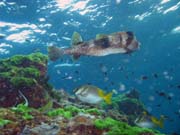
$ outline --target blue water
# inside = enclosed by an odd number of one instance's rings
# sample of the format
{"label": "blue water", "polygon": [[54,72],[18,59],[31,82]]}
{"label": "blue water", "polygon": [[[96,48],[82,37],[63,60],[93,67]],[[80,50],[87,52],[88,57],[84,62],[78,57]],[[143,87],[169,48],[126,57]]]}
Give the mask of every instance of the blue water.
{"label": "blue water", "polygon": [[[165,123],[165,128],[159,129],[165,133],[180,133],[180,88],[177,88],[180,84],[180,4],[179,0],[92,0],[0,0],[0,37],[0,58],[6,58],[18,54],[29,54],[38,51],[47,54],[47,46],[52,45],[56,45],[60,47],[69,47],[72,33],[75,31],[80,32],[84,40],[94,39],[97,33],[110,33],[120,31],[133,31],[141,45],[139,50],[129,55],[121,54],[102,57],[90,57],[84,56],[74,63],[69,56],[55,62],[48,62],[48,74],[50,78],[49,82],[57,89],[64,89],[73,94],[72,90],[81,85],[89,83],[97,86],[108,91],[115,89],[120,94],[132,89],[137,89],[141,95],[141,99],[150,113],[157,117],[161,115],[169,116]],[[169,98],[157,95],[157,91],[165,93]]]}

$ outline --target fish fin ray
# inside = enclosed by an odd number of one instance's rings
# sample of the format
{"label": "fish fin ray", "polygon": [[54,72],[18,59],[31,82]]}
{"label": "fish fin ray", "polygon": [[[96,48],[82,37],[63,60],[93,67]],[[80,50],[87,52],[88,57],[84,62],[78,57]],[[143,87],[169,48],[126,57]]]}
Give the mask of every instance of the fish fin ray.
{"label": "fish fin ray", "polygon": [[164,116],[161,116],[159,122],[159,127],[163,128],[164,126]]}
{"label": "fish fin ray", "polygon": [[114,92],[111,92],[105,95],[106,94],[102,91],[104,90],[99,89],[98,91],[98,95],[102,98],[104,99],[104,100],[107,104],[111,104],[112,101],[111,100],[113,93]]}
{"label": "fish fin ray", "polygon": [[104,98],[105,94],[104,94],[103,90],[99,89],[98,91],[98,95],[102,98]]}
{"label": "fish fin ray", "polygon": [[71,43],[71,45],[75,46],[73,45],[78,45],[83,42],[83,40],[81,36],[78,32],[74,32],[72,36]]}
{"label": "fish fin ray", "polygon": [[106,96],[105,95],[103,99],[104,99],[107,104],[111,104],[112,103],[111,99],[113,94],[113,92],[108,93]]}
{"label": "fish fin ray", "polygon": [[157,126],[161,128],[165,127],[164,126],[164,117],[162,115],[160,119],[155,118],[157,117],[152,116],[151,119],[152,122]]}

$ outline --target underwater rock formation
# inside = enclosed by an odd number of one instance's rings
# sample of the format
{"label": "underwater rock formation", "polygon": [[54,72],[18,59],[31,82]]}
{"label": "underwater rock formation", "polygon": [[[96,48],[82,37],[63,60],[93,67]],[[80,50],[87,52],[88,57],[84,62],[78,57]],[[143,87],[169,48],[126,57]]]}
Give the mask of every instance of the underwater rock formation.
{"label": "underwater rock formation", "polygon": [[1,60],[0,63],[0,129],[0,135],[164,135],[157,131],[152,129],[138,127],[133,125],[133,122],[135,118],[142,114],[143,111],[146,111],[144,106],[139,99],[139,94],[135,91],[121,95],[112,98],[112,104],[108,105],[104,103],[97,105],[85,104],[82,102],[77,100],[73,95],[70,95],[64,90],[55,91],[47,82],[48,81],[47,74],[47,56],[40,53],[35,53],[26,56],[20,55],[14,56],[8,59]]}
{"label": "underwater rock formation", "polygon": [[44,123],[42,122],[41,124],[36,126],[36,127],[31,128],[30,126],[25,126],[25,127],[22,132],[21,134],[24,135],[35,135],[33,134],[42,135],[57,135],[59,133],[60,129],[60,127],[56,124],[52,123],[50,124]]}
{"label": "underwater rock formation", "polygon": [[29,103],[29,106],[35,107],[35,108],[43,106],[47,102],[48,98],[48,95],[46,91],[47,89],[51,89],[47,82],[47,80],[48,80],[46,75],[47,71],[47,63],[48,59],[47,56],[40,53],[34,53],[26,56],[22,55],[17,55],[10,58],[4,59],[0,61],[0,106],[3,107],[9,107],[19,104],[17,103],[25,102],[25,100],[22,96],[26,97]]}
{"label": "underwater rock formation", "polygon": [[[102,116],[98,111],[98,109],[82,109],[72,106],[69,107],[53,109],[47,113],[43,113],[36,109],[30,108],[26,110],[16,111],[12,108],[4,109],[6,108],[0,109],[0,134],[5,135],[19,135],[17,134],[24,135],[79,135],[164,135],[162,134],[161,134],[157,131],[150,129],[137,127],[135,126],[131,126],[124,122],[113,119],[114,118],[106,117]],[[26,116],[27,110],[31,110],[27,112],[31,117],[26,118]],[[16,108],[19,109],[21,108]]]}
{"label": "underwater rock formation", "polygon": [[131,125],[133,125],[135,120],[137,117],[142,115],[142,113],[148,111],[145,108],[145,107],[141,101],[139,99],[139,94],[137,90],[133,90],[126,93],[113,98],[112,100],[112,104],[110,105],[102,104],[103,108],[107,110],[109,115],[114,118],[123,121],[129,121],[127,122]]}

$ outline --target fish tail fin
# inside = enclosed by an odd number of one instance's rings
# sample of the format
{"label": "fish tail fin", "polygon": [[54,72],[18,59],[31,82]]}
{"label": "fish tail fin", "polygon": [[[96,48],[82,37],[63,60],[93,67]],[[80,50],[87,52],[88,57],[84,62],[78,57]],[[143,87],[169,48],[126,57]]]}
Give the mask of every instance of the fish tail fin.
{"label": "fish tail fin", "polygon": [[106,94],[102,91],[104,90],[99,89],[99,93],[98,91],[100,97],[104,99],[104,100],[107,104],[111,104],[112,103],[111,99],[113,94],[113,92],[111,92],[105,95]]}
{"label": "fish tail fin", "polygon": [[161,115],[159,122],[159,127],[162,128],[164,127],[164,119],[165,119],[163,115]]}
{"label": "fish tail fin", "polygon": [[159,127],[162,128],[164,127],[164,117],[165,116],[161,115],[160,119],[156,119],[158,118],[152,116],[151,119],[154,124]]}
{"label": "fish tail fin", "polygon": [[64,53],[64,50],[61,49],[55,46],[49,46],[48,49],[48,56],[51,61],[55,61],[61,57]]}
{"label": "fish tail fin", "polygon": [[113,92],[111,92],[107,94],[104,98],[104,99],[107,104],[111,104],[112,103],[111,99],[112,99]]}

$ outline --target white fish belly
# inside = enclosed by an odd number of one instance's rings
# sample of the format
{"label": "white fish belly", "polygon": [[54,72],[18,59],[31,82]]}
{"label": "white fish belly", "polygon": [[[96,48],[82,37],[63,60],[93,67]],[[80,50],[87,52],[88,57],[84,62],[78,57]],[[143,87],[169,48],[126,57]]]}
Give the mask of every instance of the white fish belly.
{"label": "white fish belly", "polygon": [[126,53],[127,51],[123,48],[106,48],[108,49],[98,50],[91,51],[90,50],[89,55],[96,56],[104,56],[112,54],[122,53]]}
{"label": "white fish belly", "polygon": [[83,102],[90,103],[91,104],[95,104],[103,100],[101,99],[103,98],[101,98],[97,96],[92,95],[82,96],[78,95],[77,97],[79,97],[77,98]]}
{"label": "white fish belly", "polygon": [[137,126],[144,128],[153,128],[154,127],[153,123],[149,122],[139,122],[141,123],[136,123]]}

